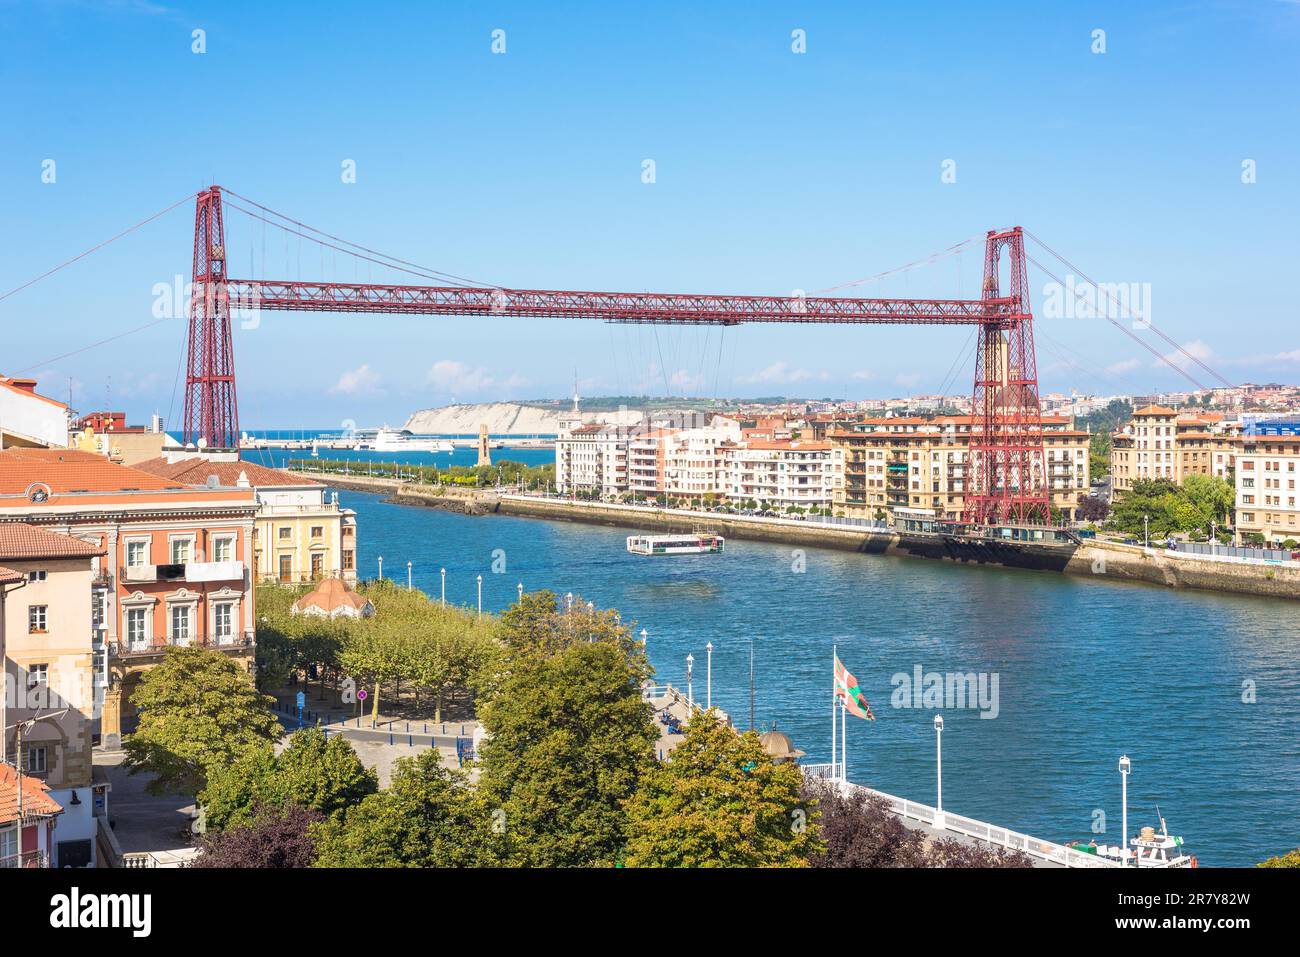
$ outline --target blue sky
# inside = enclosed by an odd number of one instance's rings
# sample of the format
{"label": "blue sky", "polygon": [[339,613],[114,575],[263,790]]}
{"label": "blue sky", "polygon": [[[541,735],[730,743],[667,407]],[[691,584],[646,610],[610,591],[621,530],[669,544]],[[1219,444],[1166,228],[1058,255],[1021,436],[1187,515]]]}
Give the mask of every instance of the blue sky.
{"label": "blue sky", "polygon": [[[1095,279],[1145,290],[1153,322],[1231,381],[1297,381],[1300,335],[1294,291],[1300,203],[1300,4],[1278,0],[1119,3],[341,4],[0,2],[0,294],[213,181],[328,232],[446,272],[517,287],[790,294],[873,276],[1003,225],[1022,224]],[[608,326],[586,321],[324,316],[275,312],[235,338],[244,428],[399,423],[410,410],[449,402],[568,395],[576,372],[583,394],[809,395],[851,398],[970,390],[965,329],[740,327],[729,331]],[[178,421],[184,322],[172,321],[86,349],[153,320],[157,285],[190,273],[193,204],[188,204],[0,303],[0,372],[37,374],[44,390],[85,408],[122,407],[137,421],[156,411]],[[1186,381],[1102,320],[1044,315],[1044,274],[1032,270],[1042,389],[1111,392],[1177,388]],[[400,277],[350,262],[229,211],[227,237],[232,275],[397,282]],[[978,241],[956,256],[855,288],[871,296],[975,296],[982,256]],[[506,53],[492,53],[493,30],[505,30]],[[206,52],[193,53],[193,30],[205,30]],[[806,53],[793,53],[793,30],[805,31]],[[1105,30],[1105,53],[1093,53],[1095,30]],[[642,182],[644,160],[654,160],[655,182]],[[342,182],[346,160],[355,162],[356,182]]]}

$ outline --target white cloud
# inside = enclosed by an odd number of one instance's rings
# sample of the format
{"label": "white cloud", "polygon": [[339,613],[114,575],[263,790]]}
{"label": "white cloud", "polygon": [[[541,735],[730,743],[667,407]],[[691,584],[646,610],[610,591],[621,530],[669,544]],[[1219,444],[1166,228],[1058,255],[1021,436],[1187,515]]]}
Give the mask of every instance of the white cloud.
{"label": "white cloud", "polygon": [[444,359],[434,363],[426,375],[426,384],[437,390],[452,393],[478,393],[489,389],[510,390],[526,384],[526,380],[519,376],[513,374],[503,379],[491,374],[485,367],[471,367],[457,360]]}
{"label": "white cloud", "polygon": [[353,370],[344,371],[330,391],[335,394],[352,395],[372,394],[379,391],[381,377],[365,363]]}
{"label": "white cloud", "polygon": [[1121,374],[1135,370],[1141,366],[1141,361],[1134,358],[1130,358],[1112,364],[1106,367],[1106,371],[1111,374],[1116,375]]}
{"label": "white cloud", "polygon": [[1188,356],[1206,363],[1213,355],[1213,350],[1203,340],[1195,340],[1182,344],[1180,352],[1176,350],[1165,355],[1162,360],[1157,360],[1152,363],[1152,367],[1159,367],[1167,363],[1175,366],[1180,369],[1185,369],[1194,364]]}
{"label": "white cloud", "polygon": [[855,380],[869,380],[875,378],[874,373],[868,369],[860,369],[855,371],[851,374],[851,378]]}
{"label": "white cloud", "polygon": [[828,378],[826,373],[814,373],[804,368],[792,368],[784,361],[777,361],[747,377],[743,377],[740,381],[748,383],[761,384],[791,384],[815,379],[824,380]]}
{"label": "white cloud", "polygon": [[923,377],[918,373],[900,373],[895,376],[894,380],[897,385],[908,387],[914,386],[920,382]]}

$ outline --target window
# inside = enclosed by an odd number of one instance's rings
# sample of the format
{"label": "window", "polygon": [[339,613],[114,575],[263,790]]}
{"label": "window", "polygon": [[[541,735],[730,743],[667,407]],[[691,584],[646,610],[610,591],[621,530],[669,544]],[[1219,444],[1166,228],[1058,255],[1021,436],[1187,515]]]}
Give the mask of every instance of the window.
{"label": "window", "polygon": [[48,664],[41,663],[27,665],[28,679],[28,688],[48,687]]}
{"label": "window", "polygon": [[214,606],[214,629],[217,640],[223,643],[229,642],[234,637],[234,605],[230,603],[219,603]]}
{"label": "window", "polygon": [[29,583],[43,582],[47,580],[47,570],[34,570],[27,573],[27,579]]}
{"label": "window", "polygon": [[292,555],[281,555],[278,560],[279,572],[279,580],[282,582],[288,582],[292,581]]}
{"label": "window", "polygon": [[184,564],[188,564],[191,560],[193,541],[189,538],[177,538],[170,541],[170,563],[175,565]]}
{"label": "window", "polygon": [[342,553],[342,562],[343,570],[350,571],[354,569],[354,552],[351,550],[344,550]]}
{"label": "window", "polygon": [[313,578],[319,578],[323,575],[324,567],[324,555],[320,553],[313,553],[311,556],[311,570]]}
{"label": "window", "polygon": [[283,526],[277,529],[278,537],[281,540],[288,540],[291,538],[292,530],[290,526]]}
{"label": "window", "polygon": [[191,636],[191,608],[187,606],[172,606],[171,611],[171,638],[177,642],[187,642]]}
{"label": "window", "polygon": [[132,608],[127,610],[126,617],[128,641],[132,647],[138,647],[144,645],[147,640],[147,611],[143,608]]}
{"label": "window", "polygon": [[229,562],[233,561],[234,548],[234,540],[229,537],[222,537],[213,539],[213,560],[216,562]]}
{"label": "window", "polygon": [[25,762],[27,772],[31,774],[41,774],[47,772],[47,748],[44,746],[37,746],[26,749]]}
{"label": "window", "polygon": [[126,562],[128,567],[140,567],[147,564],[148,552],[148,542],[144,541],[128,541],[126,545]]}
{"label": "window", "polygon": [[47,630],[47,614],[48,606],[44,605],[31,605],[29,608],[29,633],[34,634],[44,634]]}
{"label": "window", "polygon": [[311,537],[317,539],[323,537],[323,526],[315,525],[310,528]]}
{"label": "window", "polygon": [[18,829],[14,827],[0,831],[0,862],[16,856],[18,852],[18,846],[17,839]]}

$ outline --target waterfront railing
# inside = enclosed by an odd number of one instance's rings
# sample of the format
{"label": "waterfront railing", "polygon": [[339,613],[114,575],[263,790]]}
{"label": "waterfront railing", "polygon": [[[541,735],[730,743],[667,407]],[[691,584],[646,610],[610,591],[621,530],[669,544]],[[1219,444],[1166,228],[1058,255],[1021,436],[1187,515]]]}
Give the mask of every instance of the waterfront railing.
{"label": "waterfront railing", "polygon": [[840,789],[853,789],[885,801],[891,812],[903,819],[917,822],[940,831],[961,835],[995,846],[1022,852],[1033,858],[1072,868],[1102,868],[1119,866],[1118,862],[1054,842],[1042,840],[1010,829],[969,818],[844,780],[842,766],[838,764],[808,764],[801,767],[807,777],[831,781]]}

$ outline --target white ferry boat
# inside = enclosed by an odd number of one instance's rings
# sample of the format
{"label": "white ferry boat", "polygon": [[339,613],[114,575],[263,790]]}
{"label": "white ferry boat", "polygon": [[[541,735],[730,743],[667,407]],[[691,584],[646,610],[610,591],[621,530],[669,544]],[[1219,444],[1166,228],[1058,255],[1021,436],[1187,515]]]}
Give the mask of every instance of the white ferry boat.
{"label": "white ferry boat", "polygon": [[1137,836],[1130,839],[1131,849],[1126,851],[1121,845],[1097,844],[1093,842],[1074,842],[1069,845],[1076,850],[1096,855],[1129,867],[1148,868],[1197,868],[1197,857],[1186,854],[1183,848],[1183,839],[1179,836],[1170,836],[1165,821],[1161,816],[1161,830],[1158,834],[1152,826],[1143,827]]}
{"label": "white ferry boat", "polygon": [[416,437],[408,430],[398,430],[385,426],[371,433],[358,433],[357,449],[384,452],[451,452],[454,447],[450,440]]}
{"label": "white ferry boat", "polygon": [[712,532],[697,532],[688,534],[676,533],[652,535],[636,535],[627,537],[627,551],[633,554],[648,556],[669,555],[723,553],[725,540],[722,536]]}

